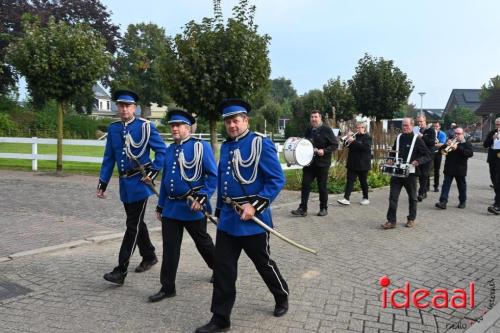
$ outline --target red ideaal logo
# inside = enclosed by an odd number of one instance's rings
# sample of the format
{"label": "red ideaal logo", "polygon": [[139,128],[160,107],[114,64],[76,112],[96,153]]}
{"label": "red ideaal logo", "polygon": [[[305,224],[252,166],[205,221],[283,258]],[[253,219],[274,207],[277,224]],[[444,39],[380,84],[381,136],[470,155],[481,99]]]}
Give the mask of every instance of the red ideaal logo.
{"label": "red ideaal logo", "polygon": [[[467,308],[467,299],[471,310],[475,307],[474,294],[474,282],[470,281],[468,289],[456,288],[451,292],[445,289],[437,288],[432,292],[429,290],[422,288],[417,289],[410,293],[410,282],[405,282],[404,288],[398,288],[391,291],[388,299],[388,292],[387,288],[391,282],[387,276],[384,276],[379,279],[379,283],[382,288],[382,308],[387,308],[388,301],[393,308],[410,308],[410,303],[415,307],[420,309],[430,307],[435,308]],[[399,295],[405,300],[401,303],[396,302],[395,297]],[[432,298],[430,302],[423,300],[432,294]]]}

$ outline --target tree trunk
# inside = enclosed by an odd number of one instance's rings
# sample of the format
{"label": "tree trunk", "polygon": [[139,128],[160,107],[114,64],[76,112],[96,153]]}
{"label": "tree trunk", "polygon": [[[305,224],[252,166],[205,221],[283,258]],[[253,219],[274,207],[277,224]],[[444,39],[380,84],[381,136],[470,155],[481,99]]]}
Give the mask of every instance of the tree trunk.
{"label": "tree trunk", "polygon": [[56,170],[56,174],[61,176],[62,172],[62,168],[63,140],[63,122],[65,107],[65,102],[58,102],[59,106],[58,108],[57,123],[57,151]]}
{"label": "tree trunk", "polygon": [[211,144],[213,152],[215,153],[217,150],[217,121],[212,119],[209,120],[210,139]]}

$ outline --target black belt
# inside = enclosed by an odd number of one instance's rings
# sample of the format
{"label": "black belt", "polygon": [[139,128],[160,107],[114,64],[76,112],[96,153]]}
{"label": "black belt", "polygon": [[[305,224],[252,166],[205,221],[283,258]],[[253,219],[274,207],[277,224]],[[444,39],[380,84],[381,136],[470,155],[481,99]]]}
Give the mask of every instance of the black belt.
{"label": "black belt", "polygon": [[[141,173],[141,169],[138,167],[127,171],[119,171],[119,176],[122,178],[126,178],[134,176]],[[149,162],[142,166],[144,167],[142,168],[146,168],[150,166],[151,164],[151,162]]]}
{"label": "black belt", "polygon": [[175,197],[171,196],[168,196],[168,199],[171,200],[186,200],[188,196],[192,196],[194,191],[194,193],[195,193],[200,190],[203,186],[196,186],[191,189],[186,193],[180,196]]}

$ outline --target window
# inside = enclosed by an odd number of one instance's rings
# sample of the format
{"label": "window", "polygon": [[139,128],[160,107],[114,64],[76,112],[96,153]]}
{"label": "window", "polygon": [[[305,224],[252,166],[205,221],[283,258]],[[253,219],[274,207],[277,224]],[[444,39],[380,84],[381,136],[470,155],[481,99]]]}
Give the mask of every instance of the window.
{"label": "window", "polygon": [[110,101],[106,101],[106,110],[108,110],[109,112],[110,108]]}

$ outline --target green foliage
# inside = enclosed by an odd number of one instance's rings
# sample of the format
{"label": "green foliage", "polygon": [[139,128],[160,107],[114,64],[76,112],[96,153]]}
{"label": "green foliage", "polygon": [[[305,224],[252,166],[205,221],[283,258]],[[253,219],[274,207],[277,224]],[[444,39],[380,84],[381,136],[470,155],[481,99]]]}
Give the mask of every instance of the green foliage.
{"label": "green foliage", "polygon": [[287,124],[285,131],[285,136],[303,136],[309,125],[310,111],[319,109],[323,116],[329,108],[328,103],[322,91],[317,89],[316,90],[312,90],[292,101],[291,105],[292,115],[292,119]]}
{"label": "green foliage", "polygon": [[475,124],[479,119],[479,118],[473,111],[468,108],[464,107],[457,107],[451,111],[445,114],[444,120],[445,128],[449,128],[450,124],[453,122],[462,127],[465,128],[469,125]]}
{"label": "green foliage", "polygon": [[382,58],[374,58],[367,54],[359,60],[358,65],[355,70],[355,74],[349,82],[350,88],[355,101],[356,109],[365,116],[374,117],[378,120],[383,119],[393,119],[395,115],[400,109],[403,104],[407,102],[409,96],[413,89],[412,81],[408,79],[406,74],[402,72],[399,68],[394,66],[393,61]]}
{"label": "green foliage", "polygon": [[[327,184],[328,193],[335,194],[344,193],[346,181],[344,164],[338,164],[331,168]],[[293,170],[286,170],[285,172],[286,182],[285,189],[299,191],[301,188],[302,170],[298,169]],[[376,188],[386,186],[390,184],[390,177],[387,175],[373,170],[368,173],[368,184],[370,188]],[[313,182],[311,188],[311,192],[318,192],[317,182]],[[354,186],[354,191],[358,191],[361,189],[358,179]],[[341,168],[342,170],[343,176],[337,175],[337,171],[339,173]]]}
{"label": "green foliage", "polygon": [[285,77],[279,77],[271,80],[271,86],[270,95],[272,99],[276,102],[281,104],[288,100],[291,100],[297,97],[297,93],[290,79],[286,79]]}
{"label": "green foliage", "polygon": [[261,108],[260,107],[259,111],[262,115],[263,119],[267,121],[269,131],[273,132],[273,133],[277,131],[277,127],[279,118],[282,113],[282,109],[280,105],[280,104],[271,101],[266,104]]}
{"label": "green foliage", "polygon": [[233,8],[233,16],[224,23],[220,8],[220,0],[214,0],[215,13],[214,18],[203,18],[200,24],[193,21],[186,24],[182,33],[177,35],[174,40],[174,58],[167,57],[163,60],[164,76],[168,84],[168,89],[177,104],[185,108],[196,112],[202,117],[209,120],[212,146],[215,145],[216,122],[221,118],[216,108],[224,98],[237,97],[249,99],[267,84],[270,72],[270,66],[268,55],[269,36],[257,33],[257,26],[254,22],[255,7],[248,4],[248,0],[240,0],[238,5]]}
{"label": "green foliage", "polygon": [[480,98],[481,102],[484,102],[490,95],[492,90],[496,89],[500,89],[500,75],[498,75],[490,79],[487,86],[484,83],[482,87],[481,86]]}
{"label": "green foliage", "polygon": [[171,40],[166,37],[164,29],[155,24],[139,23],[141,24],[130,24],[121,42],[121,47],[117,55],[115,63],[114,78],[112,85],[112,90],[127,88],[135,91],[140,97],[142,117],[149,116],[143,113],[148,109],[144,106],[149,106],[154,102],[161,106],[167,104],[170,100],[168,93],[160,73],[162,70],[169,71],[170,68],[161,69],[161,59],[172,57],[171,52]]}
{"label": "green foliage", "polygon": [[348,85],[345,81],[341,81],[339,76],[335,79],[330,79],[327,84],[323,86],[323,93],[325,97],[327,104],[329,108],[325,110],[331,117],[331,108],[333,105],[336,109],[335,115],[337,120],[342,120],[347,121],[353,118],[356,112],[354,99],[351,93]]}
{"label": "green foliage", "polygon": [[0,136],[15,136],[18,130],[18,127],[16,123],[12,120],[10,115],[6,113],[0,113]]}
{"label": "green foliage", "polygon": [[7,57],[10,63],[25,77],[30,91],[35,91],[44,96],[47,100],[53,98],[60,102],[69,100],[85,90],[105,74],[110,60],[110,55],[106,51],[103,38],[94,30],[83,24],[71,26],[63,22],[56,23],[54,19],[51,19],[46,27],[42,27],[37,23],[30,23],[26,22],[24,27],[25,35],[9,46]]}

